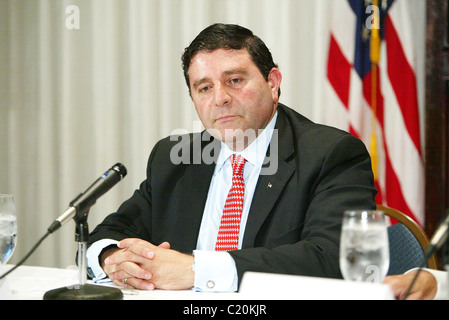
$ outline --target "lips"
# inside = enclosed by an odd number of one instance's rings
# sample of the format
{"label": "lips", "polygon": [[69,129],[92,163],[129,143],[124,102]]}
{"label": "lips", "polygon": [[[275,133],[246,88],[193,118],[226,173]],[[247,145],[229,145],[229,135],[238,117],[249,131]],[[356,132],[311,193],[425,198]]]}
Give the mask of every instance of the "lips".
{"label": "lips", "polygon": [[216,121],[221,122],[225,122],[231,120],[237,116],[234,115],[226,115],[218,117]]}

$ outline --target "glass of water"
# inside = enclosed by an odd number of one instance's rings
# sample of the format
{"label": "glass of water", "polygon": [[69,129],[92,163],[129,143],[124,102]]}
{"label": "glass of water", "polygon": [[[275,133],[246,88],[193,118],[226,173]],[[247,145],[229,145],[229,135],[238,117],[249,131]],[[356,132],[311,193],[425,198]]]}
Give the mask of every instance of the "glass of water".
{"label": "glass of water", "polygon": [[12,195],[0,194],[0,262],[2,265],[6,264],[12,255],[16,246],[17,236],[16,209],[15,210],[14,198]]}
{"label": "glass of water", "polygon": [[362,282],[381,283],[387,274],[389,266],[389,246],[386,220],[382,211],[368,210],[353,210],[344,212],[340,246],[340,268],[343,275],[344,279],[354,281]]}

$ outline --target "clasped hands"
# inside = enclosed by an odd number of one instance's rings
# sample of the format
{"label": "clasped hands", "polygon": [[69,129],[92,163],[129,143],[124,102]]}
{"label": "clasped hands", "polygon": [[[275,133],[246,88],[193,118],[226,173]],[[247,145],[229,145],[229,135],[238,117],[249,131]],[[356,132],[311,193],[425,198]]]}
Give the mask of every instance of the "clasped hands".
{"label": "clasped hands", "polygon": [[116,248],[109,249],[102,254],[101,259],[103,269],[108,276],[115,284],[129,288],[134,288],[144,290],[165,289],[173,290],[182,289],[190,289],[194,283],[194,273],[191,268],[193,261],[193,256],[181,253],[171,249],[169,242],[164,242],[158,246],[156,246],[144,240],[135,238],[127,238],[119,242]]}

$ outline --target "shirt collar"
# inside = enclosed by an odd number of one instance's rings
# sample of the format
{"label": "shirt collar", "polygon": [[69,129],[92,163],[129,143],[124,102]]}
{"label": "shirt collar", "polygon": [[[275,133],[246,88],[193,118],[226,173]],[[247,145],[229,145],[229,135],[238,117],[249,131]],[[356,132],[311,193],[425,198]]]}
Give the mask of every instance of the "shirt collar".
{"label": "shirt collar", "polygon": [[236,152],[232,150],[223,142],[221,142],[221,150],[217,160],[216,166],[214,174],[216,174],[220,171],[224,164],[231,155],[235,154],[243,156],[249,163],[257,167],[262,167],[266,154],[269,145],[271,140],[275,125],[277,117],[277,110],[269,123],[266,127],[250,145],[242,151]]}

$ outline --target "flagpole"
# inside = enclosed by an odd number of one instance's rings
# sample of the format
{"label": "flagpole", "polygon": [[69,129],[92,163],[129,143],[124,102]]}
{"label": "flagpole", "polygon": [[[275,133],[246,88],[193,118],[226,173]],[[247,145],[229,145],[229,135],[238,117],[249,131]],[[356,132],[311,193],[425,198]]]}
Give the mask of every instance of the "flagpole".
{"label": "flagpole", "polygon": [[378,167],[377,144],[377,134],[376,130],[377,124],[377,82],[378,76],[377,72],[378,68],[377,69],[380,58],[380,44],[381,40],[379,35],[380,23],[378,0],[373,0],[373,5],[376,9],[374,10],[372,28],[371,27],[370,49],[371,71],[371,99],[372,119],[372,123],[370,141],[370,151],[372,164],[372,168],[374,176],[374,180],[377,181],[378,177]]}

